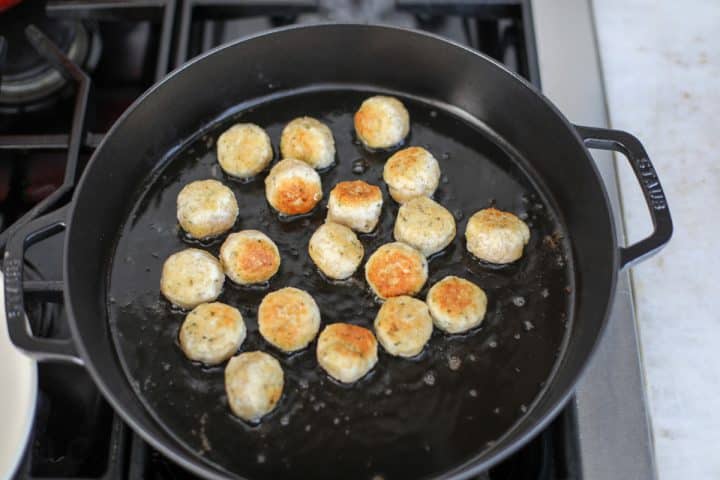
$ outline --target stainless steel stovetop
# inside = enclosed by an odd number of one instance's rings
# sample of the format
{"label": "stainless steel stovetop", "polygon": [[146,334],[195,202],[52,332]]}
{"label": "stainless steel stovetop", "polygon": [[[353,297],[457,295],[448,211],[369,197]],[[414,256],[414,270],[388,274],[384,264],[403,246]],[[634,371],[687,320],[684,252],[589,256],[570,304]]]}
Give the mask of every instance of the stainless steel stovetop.
{"label": "stainless steel stovetop", "polygon": [[[648,479],[657,477],[647,407],[645,383],[630,275],[626,271],[620,273],[615,300],[606,334],[580,384],[570,407],[575,410],[579,450],[581,479]],[[543,93],[551,99],[572,122],[582,125],[609,126],[609,122],[602,70],[591,0],[533,0],[532,5]],[[619,234],[624,237],[624,222],[617,180],[617,170],[612,153],[593,151],[593,156],[602,175],[614,210]]]}

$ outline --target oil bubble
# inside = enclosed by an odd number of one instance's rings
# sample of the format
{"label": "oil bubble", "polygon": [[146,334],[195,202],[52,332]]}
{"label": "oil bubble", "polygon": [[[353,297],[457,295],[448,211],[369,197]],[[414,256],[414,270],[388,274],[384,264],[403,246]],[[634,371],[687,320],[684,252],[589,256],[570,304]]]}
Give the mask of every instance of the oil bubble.
{"label": "oil bubble", "polygon": [[512,302],[515,306],[519,307],[523,307],[526,303],[526,301],[524,297],[520,296],[516,296],[512,298]]}
{"label": "oil bubble", "polygon": [[369,167],[369,165],[368,161],[363,158],[355,159],[352,163],[352,172],[359,175],[365,173]]}
{"label": "oil bubble", "polygon": [[462,363],[460,358],[454,355],[452,355],[448,357],[448,365],[451,370],[456,371],[460,369]]}

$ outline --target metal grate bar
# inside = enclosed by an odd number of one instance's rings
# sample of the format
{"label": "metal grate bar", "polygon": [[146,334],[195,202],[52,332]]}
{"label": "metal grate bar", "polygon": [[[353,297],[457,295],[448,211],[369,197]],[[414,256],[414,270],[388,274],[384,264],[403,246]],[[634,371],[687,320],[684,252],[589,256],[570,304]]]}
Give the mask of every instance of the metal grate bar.
{"label": "metal grate bar", "polygon": [[30,221],[45,213],[67,197],[74,186],[78,176],[79,153],[85,137],[85,124],[87,109],[91,86],[91,81],[82,69],[65,56],[59,48],[39,29],[32,24],[26,28],[26,35],[29,41],[38,52],[55,68],[63,75],[73,80],[77,85],[72,123],[68,141],[68,148],[64,179],[62,185],[55,191],[27,212],[9,228],[0,235],[0,249],[4,249],[8,239],[13,233]]}
{"label": "metal grate bar", "polygon": [[250,0],[246,1],[230,0],[188,0],[183,3],[180,18],[180,22],[175,60],[175,68],[186,62],[190,57],[189,47],[191,35],[191,29],[194,22],[206,20],[229,20],[257,16],[291,16],[316,11],[317,7],[316,2],[305,0]]}
{"label": "metal grate bar", "polygon": [[105,1],[51,0],[47,2],[46,9],[48,15],[69,18],[87,19],[109,21],[149,21],[160,24],[161,31],[157,65],[155,75],[155,81],[159,81],[168,73],[171,43],[176,4],[176,0],[141,0]]}

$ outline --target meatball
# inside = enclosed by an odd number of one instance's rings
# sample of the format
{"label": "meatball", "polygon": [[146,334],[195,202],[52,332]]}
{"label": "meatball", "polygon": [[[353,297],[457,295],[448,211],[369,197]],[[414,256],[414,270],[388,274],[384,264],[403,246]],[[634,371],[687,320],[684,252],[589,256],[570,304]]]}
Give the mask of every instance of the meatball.
{"label": "meatball", "polygon": [[394,229],[394,236],[396,240],[407,244],[421,251],[424,255],[429,256],[442,250],[450,244],[454,238],[456,233],[455,221],[451,213],[440,204],[427,197],[421,196],[412,199],[402,205],[399,209]]}
{"label": "meatball", "polygon": [[354,124],[357,135],[364,145],[373,149],[385,149],[393,147],[401,143],[408,134],[410,126],[409,114],[405,107],[398,99],[387,96],[373,96],[364,101],[354,116]]}
{"label": "meatball", "polygon": [[280,213],[286,215],[294,215],[308,213],[319,203],[323,196],[320,175],[306,163],[296,159],[286,158],[275,165],[265,179],[266,197],[271,206]]}
{"label": "meatball", "polygon": [[226,275],[234,282],[241,285],[248,285],[266,282],[278,272],[281,262],[281,258],[276,244],[265,234],[256,230],[243,230],[229,235],[222,245],[220,251],[220,258]]}
{"label": "meatball", "polygon": [[309,255],[321,272],[331,279],[342,280],[352,276],[359,266],[364,256],[364,248],[354,232],[345,226],[328,221],[317,229],[310,239],[308,249]]}
{"label": "meatball", "polygon": [[319,308],[310,294],[297,288],[287,287],[267,294],[263,299],[258,310],[258,323],[260,333],[265,340],[276,347],[286,352],[291,352],[303,349],[315,338],[319,329],[321,320]]}
{"label": "meatball", "polygon": [[330,193],[328,203],[328,220],[339,223],[362,233],[368,233],[374,230],[379,220],[383,203],[382,193],[379,187],[360,180],[355,181],[344,181],[337,184]]}
{"label": "meatball", "polygon": [[388,299],[381,307],[374,322],[375,332],[378,340],[385,350],[392,355],[403,357],[412,357],[417,355],[421,352],[431,336],[433,328],[433,323],[427,306],[423,301],[407,296],[399,296]]}
{"label": "meatball", "polygon": [[428,272],[427,260],[423,254],[410,246],[399,242],[394,242],[380,246],[369,258],[365,266],[365,274],[368,284],[376,295],[382,299],[404,295],[413,295],[419,292],[427,280]]}
{"label": "meatball", "polygon": [[489,262],[497,264],[505,264],[513,262],[522,257],[524,246],[528,243],[530,236],[530,231],[526,223],[513,214],[493,208],[487,208],[479,211],[472,215],[468,222],[465,233],[468,251],[480,259]]}
{"label": "meatball", "polygon": [[239,212],[238,204],[232,190],[217,180],[203,180],[189,183],[179,193],[177,199],[177,218],[180,225],[189,236],[198,239],[205,239],[219,235],[229,230],[235,222]]}
{"label": "meatball", "polygon": [[282,396],[284,385],[284,374],[281,366],[277,360],[268,354],[260,351],[241,353],[229,361],[225,370],[225,387],[231,411],[237,416],[249,422],[257,422],[265,415],[273,410]]}
{"label": "meatball", "polygon": [[327,326],[320,334],[317,346],[317,359],[319,364],[330,376],[344,383],[352,383],[366,375],[374,366],[377,362],[377,342],[372,332],[366,328],[344,323],[336,323]]}
{"label": "meatball", "polygon": [[293,120],[283,129],[280,147],[283,158],[295,158],[305,162],[317,170],[329,167],[335,160],[335,145],[333,136],[329,127],[315,118],[309,117],[301,117]]}
{"label": "meatball", "polygon": [[435,326],[444,331],[452,334],[465,332],[479,325],[485,316],[487,305],[487,298],[485,292],[479,287],[470,281],[454,276],[447,276],[431,287],[426,298],[427,304]]}
{"label": "meatball", "polygon": [[179,335],[179,342],[182,350],[189,359],[209,365],[216,365],[225,361],[235,353],[246,337],[246,328],[241,313],[235,308],[219,302],[217,303],[205,303],[198,306],[187,315],[181,327]]}
{"label": "meatball", "polygon": [[185,309],[191,309],[202,303],[214,301],[221,293],[224,281],[223,269],[219,261],[211,254],[200,249],[190,248],[173,254],[166,259],[163,266],[160,283],[161,293],[173,304]]}
{"label": "meatball", "polygon": [[403,203],[417,196],[432,196],[438,186],[440,177],[440,167],[434,156],[428,151],[421,147],[410,147],[397,152],[388,159],[383,169],[383,179],[388,185],[392,198],[399,203]]}
{"label": "meatball", "polygon": [[217,143],[217,154],[219,163],[222,169],[229,175],[243,179],[252,177],[263,171],[270,163],[273,157],[273,152],[270,138],[262,128],[254,124],[248,123],[239,123],[231,127],[219,136]]}

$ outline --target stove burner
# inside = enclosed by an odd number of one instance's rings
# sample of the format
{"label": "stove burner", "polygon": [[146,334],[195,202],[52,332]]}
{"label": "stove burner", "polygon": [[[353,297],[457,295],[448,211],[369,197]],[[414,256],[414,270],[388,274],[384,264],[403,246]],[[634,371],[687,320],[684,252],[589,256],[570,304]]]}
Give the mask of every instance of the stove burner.
{"label": "stove burner", "polygon": [[0,112],[5,113],[36,110],[51,105],[56,98],[61,95],[68,81],[42,57],[34,49],[25,36],[25,28],[31,24],[35,25],[49,37],[70,60],[88,69],[93,69],[99,58],[100,48],[99,37],[95,28],[79,21],[48,18],[45,13],[44,2],[26,1],[7,11],[0,14],[0,31],[5,38],[7,51],[0,82]]}

